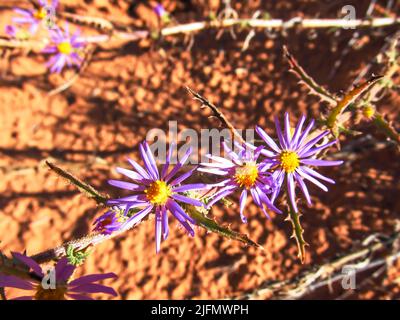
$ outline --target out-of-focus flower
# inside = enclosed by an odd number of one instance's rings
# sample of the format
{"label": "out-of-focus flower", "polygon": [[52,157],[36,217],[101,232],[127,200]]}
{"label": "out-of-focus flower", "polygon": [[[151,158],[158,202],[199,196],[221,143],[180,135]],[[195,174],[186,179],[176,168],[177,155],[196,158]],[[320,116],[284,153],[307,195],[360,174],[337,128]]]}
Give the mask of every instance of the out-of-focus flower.
{"label": "out-of-focus flower", "polygon": [[28,25],[30,34],[35,34],[38,30],[41,24],[45,22],[45,23],[49,22],[45,19],[49,18],[48,14],[54,13],[58,5],[58,0],[52,0],[50,3],[46,0],[38,0],[38,8],[30,10],[25,9],[15,8],[14,10],[19,16],[12,19],[13,23],[24,25]]}
{"label": "out-of-focus flower", "polygon": [[157,4],[154,8],[154,11],[157,15],[162,21],[164,23],[169,23],[170,21],[170,15],[161,4]]}
{"label": "out-of-focus flower", "polygon": [[110,287],[96,283],[102,280],[118,277],[113,273],[86,275],[71,281],[70,278],[75,270],[75,266],[69,264],[66,257],[59,260],[52,271],[48,274],[42,270],[41,266],[32,259],[24,255],[13,252],[13,257],[28,267],[31,271],[33,275],[32,280],[22,279],[16,276],[0,274],[0,287],[8,288],[7,287],[30,291],[29,295],[21,296],[12,300],[67,300],[67,298],[78,300],[93,300],[89,295],[93,293],[105,293],[113,296],[117,296],[115,290]]}
{"label": "out-of-focus flower", "polygon": [[65,29],[63,33],[59,28],[50,31],[52,43],[43,50],[44,53],[53,54],[55,55],[49,59],[47,65],[52,73],[60,73],[66,64],[69,68],[73,65],[80,66],[83,60],[79,55],[78,52],[79,49],[85,46],[85,42],[84,42],[79,38],[80,32],[78,29],[71,37],[68,24],[65,24]]}
{"label": "out-of-focus flower", "polygon": [[265,215],[270,218],[266,208],[281,214],[279,209],[275,207],[268,197],[274,189],[275,185],[272,175],[268,170],[271,164],[261,163],[257,162],[261,151],[263,147],[259,147],[253,152],[238,144],[236,144],[240,152],[236,153],[230,149],[224,141],[223,147],[230,159],[211,155],[206,156],[215,162],[211,163],[201,163],[201,167],[197,170],[204,172],[224,177],[224,180],[216,184],[209,186],[211,187],[216,186],[220,187],[219,191],[214,194],[212,198],[206,205],[210,207],[218,201],[228,196],[237,190],[241,190],[240,203],[240,215],[243,222],[246,223],[247,219],[244,215],[244,210],[249,191],[257,206],[261,208]]}
{"label": "out-of-focus flower", "polygon": [[274,170],[273,176],[278,185],[277,189],[273,191],[271,199],[273,202],[278,195],[286,177],[287,188],[290,202],[294,210],[298,211],[296,203],[295,190],[296,184],[300,187],[308,203],[311,204],[311,200],[308,189],[303,179],[310,181],[323,190],[327,192],[328,188],[317,179],[334,184],[334,180],[326,177],[312,169],[311,166],[334,166],[342,164],[344,161],[331,161],[315,159],[319,152],[331,146],[337,142],[336,140],[317,146],[316,145],[323,138],[330,133],[328,129],[310,139],[310,132],[314,124],[312,119],[303,132],[302,129],[306,118],[303,114],[292,135],[290,125],[289,114],[285,112],[284,125],[284,131],[282,131],[278,119],[275,118],[276,129],[279,142],[279,147],[274,141],[264,130],[257,126],[256,131],[269,147],[272,150],[262,150],[261,153],[266,157],[265,162],[271,165]]}
{"label": "out-of-focus flower", "polygon": [[107,235],[111,234],[116,231],[120,230],[124,223],[127,219],[127,216],[124,215],[123,211],[117,208],[113,208],[112,210],[108,211],[95,220],[94,225],[95,226],[93,230],[102,234]]}
{"label": "out-of-focus flower", "polygon": [[166,161],[160,172],[157,166],[153,155],[147,143],[143,142],[140,146],[140,153],[144,164],[144,168],[132,159],[127,159],[135,170],[129,170],[122,168],[116,168],[118,172],[133,180],[134,183],[116,180],[109,180],[109,184],[119,188],[135,192],[134,194],[123,198],[109,200],[108,204],[114,206],[125,207],[126,214],[132,208],[140,208],[141,210],[129,218],[125,223],[130,225],[127,228],[138,223],[151,212],[155,211],[155,228],[156,252],[160,251],[161,235],[164,241],[168,236],[169,232],[167,211],[170,211],[173,215],[187,231],[189,235],[194,236],[194,231],[190,224],[194,224],[195,220],[188,215],[177,202],[180,202],[195,206],[203,206],[202,202],[196,199],[190,198],[181,194],[186,191],[203,189],[207,186],[204,184],[190,184],[182,185],[183,182],[192,175],[196,168],[194,168],[182,174],[177,176],[178,172],[182,167],[191,154],[192,150],[190,147],[177,164],[169,171],[169,168],[173,151],[173,144],[171,144]]}

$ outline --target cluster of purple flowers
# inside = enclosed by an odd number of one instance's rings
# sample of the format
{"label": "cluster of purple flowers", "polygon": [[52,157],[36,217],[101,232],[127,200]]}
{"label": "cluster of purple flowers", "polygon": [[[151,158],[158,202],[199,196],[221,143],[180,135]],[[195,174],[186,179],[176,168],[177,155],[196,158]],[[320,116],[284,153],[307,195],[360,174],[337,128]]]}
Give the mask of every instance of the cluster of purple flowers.
{"label": "cluster of purple flowers", "polygon": [[[296,187],[300,188],[306,199],[307,203],[311,204],[311,198],[305,181],[311,182],[323,190],[328,190],[322,181],[334,184],[333,180],[320,174],[310,167],[341,165],[343,161],[330,161],[317,159],[317,155],[323,150],[335,144],[336,140],[320,144],[321,140],[328,135],[329,131],[325,131],[316,134],[311,132],[314,125],[314,119],[303,129],[306,117],[302,116],[293,131],[290,126],[289,116],[286,112],[284,119],[284,130],[282,130],[279,121],[275,119],[276,130],[278,139],[278,144],[260,127],[256,127],[256,131],[266,144],[258,147],[249,144],[243,145],[236,143],[238,153],[222,143],[228,158],[207,154],[212,163],[203,163],[182,174],[178,174],[191,154],[191,148],[170,171],[169,168],[174,145],[172,143],[165,163],[160,170],[154,156],[146,142],[140,145],[140,152],[144,167],[133,160],[128,159],[134,170],[117,168],[117,171],[133,181],[108,180],[110,185],[133,192],[131,195],[121,198],[108,200],[108,204],[114,208],[95,221],[95,230],[107,234],[123,227],[130,227],[138,223],[152,212],[155,213],[155,227],[156,253],[160,250],[161,237],[165,240],[168,235],[168,211],[172,214],[192,237],[195,233],[191,225],[197,222],[185,212],[181,205],[203,206],[208,209],[218,201],[240,190],[240,217],[246,224],[245,209],[249,193],[255,203],[269,219],[269,211],[281,213],[274,203],[285,185],[291,209],[298,212],[296,197]],[[183,184],[196,170],[220,177],[222,181],[212,184]],[[203,201],[189,197],[187,191],[218,188],[209,200]]]}
{"label": "cluster of purple flowers", "polygon": [[[12,38],[16,38],[21,40],[26,39],[36,34],[43,25],[48,29],[50,42],[42,52],[52,55],[47,64],[51,73],[60,73],[65,66],[72,67],[73,65],[80,67],[82,60],[80,53],[81,49],[87,44],[80,35],[79,29],[71,35],[67,22],[63,29],[54,23],[56,9],[58,5],[58,0],[53,0],[49,2],[46,0],[38,0],[38,4],[36,8],[32,9],[25,9],[15,8],[14,10],[19,16],[12,18],[13,25],[7,25],[5,31],[8,36]],[[51,26],[47,24],[50,17],[51,19]]]}

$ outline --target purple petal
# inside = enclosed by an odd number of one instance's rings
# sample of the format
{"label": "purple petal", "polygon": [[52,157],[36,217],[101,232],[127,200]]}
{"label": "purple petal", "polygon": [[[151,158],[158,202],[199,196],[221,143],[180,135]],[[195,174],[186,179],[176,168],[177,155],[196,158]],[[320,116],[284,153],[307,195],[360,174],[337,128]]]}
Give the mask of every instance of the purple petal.
{"label": "purple petal", "polygon": [[[222,157],[216,156],[210,155],[212,154],[207,154],[206,157],[207,158],[220,164],[218,166],[222,167],[227,168],[231,167],[235,165],[231,160],[226,159]],[[234,160],[238,160],[238,157],[237,159]],[[206,165],[206,163],[203,164]]]}
{"label": "purple petal", "polygon": [[160,208],[158,207],[156,208],[155,227],[155,234],[156,248],[156,252],[157,254],[160,250],[161,241],[162,227],[162,218],[160,212]]}
{"label": "purple petal", "polygon": [[257,192],[260,199],[269,209],[279,214],[280,214],[283,212],[275,206],[263,191],[260,187],[257,186],[256,188],[256,192]]}
{"label": "purple petal", "polygon": [[196,222],[193,218],[187,215],[187,214],[174,200],[170,199],[167,202],[167,206],[168,208],[172,213],[177,212],[178,212],[180,216],[192,223],[195,224]]}
{"label": "purple petal", "polygon": [[10,275],[10,276],[0,274],[0,287],[7,287],[16,288],[24,290],[31,290],[35,287],[29,281],[21,279],[15,276]]}
{"label": "purple petal", "polygon": [[103,274],[94,274],[83,276],[72,281],[69,284],[70,287],[75,286],[92,283],[94,282],[101,281],[106,279],[115,278],[113,279],[117,278],[117,275],[114,273],[107,273]]}
{"label": "purple petal", "polygon": [[167,211],[165,206],[163,206],[161,207],[162,217],[162,226],[163,240],[166,240],[169,234],[168,217]]}
{"label": "purple petal", "polygon": [[175,145],[172,141],[172,143],[170,143],[169,150],[166,158],[166,162],[163,167],[162,169],[161,178],[164,179],[166,174],[167,174],[168,169],[170,164],[172,155],[174,150]]}
{"label": "purple petal", "polygon": [[260,199],[259,195],[255,189],[253,188],[251,188],[250,191],[251,194],[254,202],[255,202],[258,207],[260,207],[267,218],[270,219],[270,217],[268,213],[265,209],[263,204]]}
{"label": "purple petal", "polygon": [[307,187],[303,180],[303,179],[299,174],[295,172],[294,175],[296,181],[299,185],[300,189],[301,189],[306,199],[308,204],[311,205],[312,202],[311,201],[310,195]]}
{"label": "purple petal", "polygon": [[256,126],[256,131],[259,135],[266,143],[269,147],[275,151],[275,152],[280,153],[280,150],[276,143],[273,140],[263,129],[258,126]]}
{"label": "purple petal", "polygon": [[32,259],[26,256],[16,252],[12,252],[12,256],[16,259],[20,261],[27,266],[32,269],[35,274],[41,277],[43,277],[43,273],[42,269],[38,263]]}
{"label": "purple petal", "polygon": [[75,300],[94,300],[94,299],[85,295],[79,294],[73,294],[69,293],[68,295],[67,293],[67,296]]}
{"label": "purple petal", "polygon": [[[173,204],[173,200],[170,199],[166,204],[171,213],[175,216],[182,225],[188,232],[193,238],[194,234],[194,231],[187,221],[186,217],[188,217],[182,208],[178,207],[180,206],[176,204],[177,203]],[[182,214],[183,212],[185,215],[184,217]],[[192,220],[190,221],[194,221],[193,219],[189,217]]]}
{"label": "purple petal", "polygon": [[310,149],[324,137],[330,133],[330,131],[328,130],[319,134],[319,135],[308,142],[303,146],[298,149],[298,154],[299,152],[300,157],[302,157],[304,153],[305,153]]}
{"label": "purple petal", "polygon": [[128,182],[117,180],[108,180],[108,183],[113,186],[123,189],[134,191],[144,191],[146,188],[146,186],[143,186]]}
{"label": "purple petal", "polygon": [[293,173],[288,173],[287,176],[287,184],[289,200],[292,206],[292,207],[297,214],[298,210],[295,197],[295,184],[293,178]]}
{"label": "purple petal", "polygon": [[304,115],[302,115],[298,123],[294,132],[290,147],[290,148],[295,149],[298,142],[298,140],[300,136],[303,125],[306,119],[306,116]]}
{"label": "purple petal", "polygon": [[330,161],[326,160],[310,159],[301,159],[300,161],[302,164],[316,166],[333,166],[340,165],[344,162],[342,161]]}
{"label": "purple petal", "polygon": [[66,257],[62,257],[57,263],[55,267],[56,277],[57,280],[63,282],[67,282],[73,273],[76,267],[68,263],[68,259]]}
{"label": "purple petal", "polygon": [[305,158],[309,157],[324,149],[333,145],[337,143],[338,140],[334,140],[332,141],[315,148],[311,148],[310,150],[305,153],[302,154],[302,157]]}
{"label": "purple petal", "polygon": [[146,141],[144,141],[143,144],[144,149],[147,155],[149,161],[153,170],[155,171],[157,179],[159,179],[160,178],[159,173],[156,162],[154,158],[154,156],[150,149],[150,148]]}
{"label": "purple petal", "polygon": [[57,49],[55,46],[49,46],[42,50],[42,53],[49,54],[53,54],[59,51]]}
{"label": "purple petal", "polygon": [[310,168],[304,166],[303,168],[302,166],[302,170],[306,172],[312,176],[316,178],[318,178],[332,184],[335,184],[335,182],[334,180],[327,177],[317,172]]}
{"label": "purple petal", "polygon": [[110,287],[104,285],[91,283],[89,284],[85,284],[69,289],[73,292],[84,293],[103,293],[108,294],[114,296],[118,296],[118,295],[114,289]]}
{"label": "purple petal", "polygon": [[247,194],[247,193],[246,189],[244,189],[241,194],[239,202],[240,204],[240,213],[241,219],[243,223],[247,223],[247,219],[244,215],[243,212],[246,204]]}
{"label": "purple petal", "polygon": [[263,149],[262,151],[261,149],[261,154],[268,158],[272,158],[272,157],[276,156],[276,152],[275,154],[274,152]]}
{"label": "purple petal", "polygon": [[199,200],[191,198],[178,194],[173,194],[172,197],[173,198],[178,201],[186,203],[194,206],[203,207],[204,205],[204,203]]}
{"label": "purple petal", "polygon": [[278,170],[280,171],[275,171],[273,174],[273,178],[276,184],[273,192],[271,196],[271,202],[273,203],[278,195],[279,195],[282,185],[284,180],[285,174],[283,170]]}
{"label": "purple petal", "polygon": [[287,146],[290,147],[291,143],[291,137],[290,126],[289,113],[287,112],[285,112],[284,119],[284,123],[285,127],[284,134],[285,141]]}
{"label": "purple petal", "polygon": [[58,7],[59,1],[60,0],[52,0],[52,2],[51,6],[55,9]]}
{"label": "purple petal", "polygon": [[223,176],[228,174],[228,172],[223,169],[211,168],[203,168],[201,167],[197,169],[199,172],[203,172],[215,175],[219,175]]}
{"label": "purple petal", "polygon": [[142,144],[139,145],[139,146],[141,157],[144,163],[146,169],[154,180],[158,180],[158,171],[153,167],[151,162],[148,157],[147,153],[144,148]]}
{"label": "purple petal", "polygon": [[230,148],[229,147],[225,141],[222,144],[223,147],[225,152],[226,152],[231,159],[238,161],[240,160],[238,155]]}
{"label": "purple petal", "polygon": [[302,169],[305,167],[300,167],[296,169],[296,171],[299,175],[313,183],[320,188],[326,192],[328,191],[327,187],[314,178],[310,175],[304,170]]}
{"label": "purple petal", "polygon": [[187,160],[191,154],[192,152],[192,148],[190,147],[186,152],[183,157],[182,157],[171,171],[166,175],[164,180],[167,182],[176,174]]}
{"label": "purple petal", "polygon": [[281,127],[279,121],[280,120],[276,117],[275,116],[275,121],[276,131],[281,148],[282,149],[286,149],[289,147],[286,144],[285,140],[282,133]]}
{"label": "purple petal", "polygon": [[177,187],[174,187],[173,190],[175,192],[183,192],[191,190],[200,190],[208,188],[209,187],[205,184],[197,183],[199,184],[190,184]]}
{"label": "purple petal", "polygon": [[298,141],[295,147],[293,147],[297,149],[301,147],[306,138],[307,138],[308,134],[314,125],[315,122],[314,119],[312,119],[304,131],[300,136]]}
{"label": "purple petal", "polygon": [[32,12],[28,10],[24,9],[16,8],[15,7],[13,11],[18,14],[20,14],[26,16],[32,17]]}
{"label": "purple petal", "polygon": [[143,178],[149,180],[150,178],[149,174],[135,161],[132,159],[128,158],[127,160]]}
{"label": "purple petal", "polygon": [[235,191],[238,187],[235,185],[229,185],[227,186],[222,188],[217,192],[214,194],[212,200],[207,203],[206,207],[209,208],[217,202],[223,198],[229,195]]}
{"label": "purple petal", "polygon": [[29,300],[33,300],[33,296],[19,296],[21,297],[17,297],[9,300],[16,300],[20,301],[24,300],[28,301]]}
{"label": "purple petal", "polygon": [[170,185],[173,186],[181,183],[191,176],[193,173],[197,168],[198,167],[195,167],[193,168],[187,172],[183,174],[179,177],[170,182]]}
{"label": "purple petal", "polygon": [[133,180],[139,181],[139,182],[143,180],[143,177],[139,174],[138,173],[131,170],[125,169],[117,166],[116,171],[119,173],[124,175],[129,178]]}
{"label": "purple petal", "polygon": [[152,205],[151,205],[147,207],[138,212],[127,220],[124,225],[124,229],[128,229],[132,226],[136,225],[138,223],[148,214],[149,214],[153,207]]}

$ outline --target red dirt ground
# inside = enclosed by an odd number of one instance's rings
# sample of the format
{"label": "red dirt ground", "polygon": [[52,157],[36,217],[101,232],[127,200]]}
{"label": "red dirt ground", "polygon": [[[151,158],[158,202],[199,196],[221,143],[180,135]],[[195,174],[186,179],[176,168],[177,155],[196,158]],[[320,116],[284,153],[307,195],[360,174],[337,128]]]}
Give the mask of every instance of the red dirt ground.
{"label": "red dirt ground", "polygon": [[[273,133],[273,116],[289,110],[295,119],[302,113],[317,116],[324,107],[299,84],[282,57],[282,45],[286,44],[305,69],[319,82],[334,92],[346,90],[363,67],[380,51],[385,39],[395,28],[387,28],[363,33],[363,44],[348,53],[334,78],[329,79],[329,73],[353,34],[352,30],[342,31],[339,37],[325,30],[318,31],[315,39],[308,31],[296,30],[272,40],[262,33],[253,38],[249,50],[240,52],[247,32],[238,32],[236,41],[226,31],[218,41],[214,30],[197,33],[191,51],[187,50],[183,37],[168,38],[156,44],[146,41],[126,44],[122,47],[103,45],[95,54],[91,63],[72,87],[59,95],[49,97],[46,93],[72,74],[70,70],[62,76],[47,76],[43,55],[14,53],[9,71],[1,64],[1,71],[17,80],[0,80],[0,231],[1,249],[5,252],[27,250],[28,254],[37,253],[88,233],[95,218],[102,210],[46,169],[42,161],[49,157],[101,190],[117,197],[116,190],[106,184],[107,179],[118,176],[114,171],[115,164],[124,162],[127,156],[138,158],[138,144],[151,128],[168,129],[168,120],[177,120],[180,128],[211,128],[218,125],[185,91],[184,86],[188,85],[216,104],[238,128],[252,128],[257,124]],[[347,251],[369,235],[375,233],[391,234],[400,211],[400,166],[398,151],[389,145],[374,151],[367,143],[361,143],[342,167],[322,171],[337,181],[327,194],[311,186],[314,206],[305,210],[302,220],[309,246],[306,264],[300,265],[294,240],[290,238],[290,224],[278,215],[268,222],[254,204],[247,207],[248,225],[241,224],[237,206],[230,208],[216,206],[212,213],[218,220],[246,234],[264,247],[264,252],[198,229],[196,237],[191,238],[178,228],[173,228],[168,240],[163,243],[160,254],[155,254],[153,223],[143,223],[134,230],[98,246],[78,273],[114,272],[120,276],[113,286],[123,299],[180,299],[223,298],[252,291],[263,283],[294,278],[312,266],[326,262]],[[258,9],[267,10],[274,18],[309,17],[336,17],[342,5],[353,3],[362,17],[370,1],[304,1],[252,1],[247,6],[241,1],[232,1],[241,16],[249,17]],[[137,27],[155,27],[157,20],[148,1],[139,1],[137,6],[130,6],[127,0],[105,1],[60,0],[63,6],[72,12],[107,18]],[[358,290],[350,297],[358,299],[399,299],[400,268],[398,263],[381,279]],[[164,5],[181,22],[199,20],[220,7],[220,0],[165,1]],[[379,103],[379,110],[394,122],[399,123],[399,94],[392,92]],[[0,31],[11,20],[11,0],[0,8]],[[378,139],[384,138],[365,122],[356,128]],[[343,147],[354,142],[360,137],[347,137],[341,141]],[[326,294],[312,298],[335,298]]]}

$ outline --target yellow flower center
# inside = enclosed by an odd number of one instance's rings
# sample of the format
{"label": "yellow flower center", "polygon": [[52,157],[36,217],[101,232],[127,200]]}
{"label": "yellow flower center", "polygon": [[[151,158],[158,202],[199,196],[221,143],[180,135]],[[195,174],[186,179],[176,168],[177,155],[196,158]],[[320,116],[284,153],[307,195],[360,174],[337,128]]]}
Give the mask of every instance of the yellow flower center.
{"label": "yellow flower center", "polygon": [[73,50],[71,43],[68,41],[64,41],[64,42],[59,43],[57,47],[59,52],[63,54],[69,55]]}
{"label": "yellow flower center", "polygon": [[35,11],[34,16],[36,19],[40,20],[44,19],[47,15],[47,12],[45,8],[44,7],[40,8],[41,9]]}
{"label": "yellow flower center", "polygon": [[235,180],[241,188],[244,186],[247,190],[248,189],[254,185],[258,176],[259,175],[258,170],[256,163],[252,162],[250,162],[236,169],[234,177]]}
{"label": "yellow flower center", "polygon": [[295,171],[295,170],[299,165],[299,158],[296,152],[292,151],[283,151],[280,155],[279,159],[281,168],[287,173],[291,173]]}
{"label": "yellow flower center", "polygon": [[65,293],[66,295],[67,290],[67,286],[65,285],[61,285],[56,287],[56,289],[45,289],[41,286],[43,285],[38,285],[34,297],[35,300],[66,300]]}
{"label": "yellow flower center", "polygon": [[164,181],[158,180],[150,184],[149,188],[144,191],[148,200],[153,204],[156,205],[163,205],[166,203],[172,192],[170,188]]}
{"label": "yellow flower center", "polygon": [[369,106],[364,107],[362,111],[363,115],[368,119],[372,119],[373,115],[374,117],[375,112],[375,108],[369,105]]}

